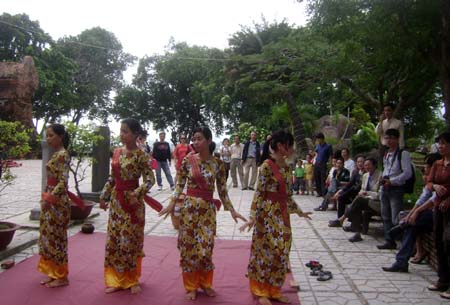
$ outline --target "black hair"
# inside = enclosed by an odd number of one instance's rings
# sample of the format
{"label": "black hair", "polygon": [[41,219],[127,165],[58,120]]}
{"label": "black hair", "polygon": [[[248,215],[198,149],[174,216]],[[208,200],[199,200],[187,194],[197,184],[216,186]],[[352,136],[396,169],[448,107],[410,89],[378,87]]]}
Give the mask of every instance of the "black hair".
{"label": "black hair", "polygon": [[229,139],[228,138],[224,138],[222,141],[222,143],[225,141],[229,141]]}
{"label": "black hair", "polygon": [[376,168],[378,163],[376,159],[372,157],[368,157],[370,158],[365,159],[365,161],[370,161],[374,166]]}
{"label": "black hair", "polygon": [[321,132],[320,132],[316,134],[315,138],[318,139],[325,139],[325,137],[323,133]]}
{"label": "black hair", "polygon": [[[198,132],[202,134],[205,138],[207,140],[213,139],[212,138],[212,133],[210,129],[208,127],[204,126],[202,127],[198,127],[194,129],[193,134],[197,133]],[[216,147],[216,144],[213,140],[209,146],[209,151],[212,155]]]}
{"label": "black hair", "polygon": [[336,159],[336,162],[340,160],[341,161],[344,163],[344,159],[340,156],[338,156],[334,159]]}
{"label": "black hair", "polygon": [[398,130],[396,129],[391,129],[393,128],[386,130],[385,135],[385,136],[394,137],[398,139],[400,136],[400,134]]}
{"label": "black hair", "polygon": [[385,107],[389,107],[393,110],[395,110],[395,105],[392,103],[387,103],[383,105],[383,110]]}
{"label": "black hair", "polygon": [[51,128],[53,132],[57,135],[61,137],[63,146],[66,150],[67,149],[69,145],[70,137],[64,126],[64,125],[56,123],[49,125],[48,128]]}
{"label": "black hair", "polygon": [[442,140],[445,141],[445,142],[450,144],[450,132],[443,132],[445,133],[441,133],[437,138],[438,142]]}
{"label": "black hair", "polygon": [[139,122],[135,119],[131,118],[126,118],[121,121],[121,124],[126,124],[131,131],[131,132],[137,136],[142,135],[144,131],[142,127]]}
{"label": "black hair", "polygon": [[435,161],[439,160],[443,157],[438,153],[432,153],[427,155],[426,155],[424,159],[425,163],[431,167]]}
{"label": "black hair", "polygon": [[342,156],[342,151],[346,150],[349,155],[350,155],[350,150],[347,148],[342,148],[341,150],[341,154]]}
{"label": "black hair", "polygon": [[279,149],[278,148],[277,146],[279,142],[287,147],[289,147],[293,146],[294,142],[294,138],[292,134],[287,132],[283,130],[280,130],[273,133],[272,134],[272,138],[264,143],[263,152],[262,156],[261,157],[261,163],[270,157],[270,149],[275,152]]}

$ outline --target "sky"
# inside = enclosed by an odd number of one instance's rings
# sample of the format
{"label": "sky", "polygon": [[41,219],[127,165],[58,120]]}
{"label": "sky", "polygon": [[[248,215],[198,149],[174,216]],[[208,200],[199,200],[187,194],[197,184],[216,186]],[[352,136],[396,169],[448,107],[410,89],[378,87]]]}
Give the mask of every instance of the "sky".
{"label": "sky", "polygon": [[[99,26],[113,33],[122,44],[124,51],[138,57],[162,53],[172,36],[176,42],[185,42],[191,45],[198,45],[223,49],[228,46],[228,39],[243,26],[251,26],[255,23],[261,23],[263,15],[268,22],[286,20],[289,24],[301,26],[307,22],[305,4],[292,0],[137,0],[120,1],[114,0],[79,0],[75,1],[59,0],[0,0],[0,13],[18,14],[25,13],[34,21],[39,21],[40,27],[54,39],[66,36],[76,36],[84,30]],[[136,69],[135,65],[124,74],[125,80],[129,83]]]}

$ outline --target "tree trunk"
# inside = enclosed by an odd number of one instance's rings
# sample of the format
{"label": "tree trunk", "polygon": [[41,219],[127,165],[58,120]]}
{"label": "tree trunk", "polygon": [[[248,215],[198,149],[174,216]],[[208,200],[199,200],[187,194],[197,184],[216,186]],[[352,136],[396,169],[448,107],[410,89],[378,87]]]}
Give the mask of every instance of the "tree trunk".
{"label": "tree trunk", "polygon": [[447,128],[450,132],[450,59],[449,55],[450,49],[450,4],[448,0],[442,0],[442,17],[441,21],[442,29],[441,54],[441,62],[440,66],[442,93],[443,91],[443,99],[445,108],[445,112],[444,117],[447,124]]}
{"label": "tree trunk", "polygon": [[308,147],[306,141],[306,136],[304,128],[302,119],[301,118],[294,98],[290,92],[287,92],[286,95],[287,106],[289,111],[293,127],[294,139],[298,146],[298,150],[302,156],[306,155],[308,152]]}

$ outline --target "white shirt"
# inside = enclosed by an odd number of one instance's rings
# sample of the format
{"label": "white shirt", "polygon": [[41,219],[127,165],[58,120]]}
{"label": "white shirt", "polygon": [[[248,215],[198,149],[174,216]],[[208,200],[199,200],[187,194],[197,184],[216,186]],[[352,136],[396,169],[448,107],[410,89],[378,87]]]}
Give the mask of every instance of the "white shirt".
{"label": "white shirt", "polygon": [[404,128],[403,124],[400,120],[393,118],[389,119],[385,119],[380,123],[376,126],[376,131],[380,138],[382,145],[383,145],[387,146],[384,138],[385,132],[389,129],[396,129],[398,130],[400,135],[399,140],[399,146],[400,148],[404,148]]}
{"label": "white shirt", "polygon": [[355,168],[355,163],[350,157],[348,160],[344,161],[344,168],[348,169],[350,173],[351,177],[353,174],[353,172]]}
{"label": "white shirt", "polygon": [[242,143],[237,144],[233,143],[230,147],[231,153],[231,159],[241,159],[242,157],[242,153],[244,146]]}

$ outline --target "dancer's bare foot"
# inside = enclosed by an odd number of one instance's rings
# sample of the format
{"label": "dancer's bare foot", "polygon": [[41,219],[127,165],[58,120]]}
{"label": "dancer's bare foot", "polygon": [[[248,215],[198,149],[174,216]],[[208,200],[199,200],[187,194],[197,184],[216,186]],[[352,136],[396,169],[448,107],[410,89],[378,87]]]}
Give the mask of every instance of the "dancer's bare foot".
{"label": "dancer's bare foot", "polygon": [[54,279],[49,277],[46,279],[41,281],[40,284],[43,285],[47,284],[53,281]]}
{"label": "dancer's bare foot", "polygon": [[45,284],[46,287],[50,288],[54,288],[59,287],[66,286],[70,283],[69,282],[67,278],[63,278],[65,279],[55,279]]}
{"label": "dancer's bare foot", "polygon": [[122,289],[118,287],[106,287],[105,289],[105,293],[108,294],[110,294],[118,291]]}
{"label": "dancer's bare foot", "polygon": [[142,290],[139,284],[138,284],[136,285],[135,285],[130,288],[131,294],[139,294]]}
{"label": "dancer's bare foot", "polygon": [[217,296],[216,295],[216,293],[214,289],[210,288],[203,288],[204,293],[208,296],[211,297]]}
{"label": "dancer's bare foot", "polygon": [[259,300],[258,299],[260,305],[272,305],[271,301],[266,297],[260,297]]}
{"label": "dancer's bare foot", "polygon": [[280,297],[276,299],[278,302],[286,304],[290,304],[291,302],[289,298],[283,295],[280,296]]}
{"label": "dancer's bare foot", "polygon": [[196,300],[197,292],[196,290],[192,291],[191,291],[186,294],[185,298],[188,300]]}

